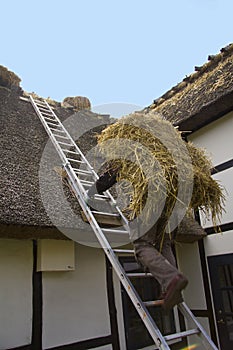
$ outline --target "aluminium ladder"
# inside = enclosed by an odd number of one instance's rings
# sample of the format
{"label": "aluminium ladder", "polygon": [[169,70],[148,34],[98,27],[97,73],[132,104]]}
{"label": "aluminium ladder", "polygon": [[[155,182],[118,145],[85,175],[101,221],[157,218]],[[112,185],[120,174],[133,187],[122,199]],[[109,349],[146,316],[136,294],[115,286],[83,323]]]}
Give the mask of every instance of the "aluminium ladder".
{"label": "aluminium ladder", "polygon": [[[93,184],[98,179],[98,175],[74,141],[65,128],[46,100],[42,99],[35,99],[30,95],[29,99],[51,140],[60,157],[69,182],[83,211],[95,234],[101,246],[113,267],[119,279],[122,284],[150,334],[157,348],[161,350],[170,350],[169,341],[184,338],[195,334],[199,336],[205,348],[209,350],[218,350],[215,345],[184,302],[179,304],[178,308],[188,322],[192,324],[194,328],[165,336],[162,335],[158,327],[148,311],[147,307],[160,305],[163,301],[151,301],[143,302],[134,287],[130,279],[133,275],[126,273],[118,259],[117,253],[132,253],[133,251],[129,250],[113,249],[106,237],[108,233],[113,233],[131,236],[127,220],[124,216],[109,191],[107,191],[102,195],[95,195],[95,199],[107,202],[109,206],[109,212],[102,213],[91,208],[85,202],[87,188]],[[95,217],[95,214],[101,214],[114,217],[119,217],[123,223],[120,229],[101,228]],[[115,208],[114,213],[110,208],[114,206]],[[82,170],[79,166],[85,167]]]}

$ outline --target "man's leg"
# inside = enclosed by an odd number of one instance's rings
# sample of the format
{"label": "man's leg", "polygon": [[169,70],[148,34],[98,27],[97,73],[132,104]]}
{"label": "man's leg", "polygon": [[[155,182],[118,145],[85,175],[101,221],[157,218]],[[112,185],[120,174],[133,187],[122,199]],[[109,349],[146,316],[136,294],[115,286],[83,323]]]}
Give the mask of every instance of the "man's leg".
{"label": "man's leg", "polygon": [[[155,279],[160,283],[164,300],[163,307],[168,310],[177,304],[183,301],[182,297],[181,292],[186,286],[188,282],[185,276],[182,275],[178,270],[175,265],[175,260],[171,250],[168,255],[170,262],[150,243],[140,239],[134,242],[135,254],[138,260],[143,266],[147,267],[152,274]],[[169,243],[166,247],[166,253],[168,253],[169,247]]]}
{"label": "man's leg", "polygon": [[167,259],[172,266],[177,267],[177,266],[174,254],[173,253],[171,243],[172,245],[172,242],[168,234],[165,234],[164,240],[162,246],[161,254]]}
{"label": "man's leg", "polygon": [[141,264],[145,267],[149,269],[149,270],[153,276],[159,283],[161,285],[162,291],[165,291],[172,279],[179,273],[176,267],[169,262],[151,243],[138,239],[140,240],[135,241],[134,244],[135,253],[136,257]]}

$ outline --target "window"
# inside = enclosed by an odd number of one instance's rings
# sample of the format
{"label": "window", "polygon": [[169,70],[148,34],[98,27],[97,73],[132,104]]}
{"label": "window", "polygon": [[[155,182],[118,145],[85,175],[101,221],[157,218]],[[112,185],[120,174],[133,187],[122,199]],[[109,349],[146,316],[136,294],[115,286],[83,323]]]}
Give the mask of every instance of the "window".
{"label": "window", "polygon": [[[233,265],[228,265],[226,264],[218,266],[218,273],[220,285],[220,288],[222,296],[222,310],[219,310],[219,314],[225,316],[222,316],[226,319],[222,322],[226,321],[225,322],[228,333],[229,341],[233,343]],[[219,318],[221,319],[217,321],[220,323],[223,318]]]}
{"label": "window", "polygon": [[212,290],[214,305],[215,310],[216,322],[219,337],[220,345],[222,349],[233,349],[233,253],[208,257],[208,260]]}

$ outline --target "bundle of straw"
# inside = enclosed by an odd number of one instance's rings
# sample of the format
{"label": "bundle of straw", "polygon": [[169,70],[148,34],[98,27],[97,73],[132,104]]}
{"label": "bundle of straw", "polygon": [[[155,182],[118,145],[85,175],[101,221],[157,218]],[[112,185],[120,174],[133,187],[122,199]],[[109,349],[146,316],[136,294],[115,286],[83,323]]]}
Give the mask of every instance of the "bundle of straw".
{"label": "bundle of straw", "polygon": [[221,215],[223,208],[223,203],[224,197],[222,189],[218,182],[211,177],[212,164],[204,150],[196,147],[191,143],[187,143],[182,140],[180,132],[168,121],[153,113],[144,114],[137,112],[120,119],[115,123],[104,129],[98,138],[98,143],[101,151],[107,160],[119,169],[118,180],[128,180],[129,184],[125,190],[131,198],[131,201],[128,208],[131,213],[131,219],[145,211],[146,218],[160,211],[163,205],[163,213],[168,219],[177,202],[180,202],[188,210],[201,208],[206,215],[212,214],[213,223]]}

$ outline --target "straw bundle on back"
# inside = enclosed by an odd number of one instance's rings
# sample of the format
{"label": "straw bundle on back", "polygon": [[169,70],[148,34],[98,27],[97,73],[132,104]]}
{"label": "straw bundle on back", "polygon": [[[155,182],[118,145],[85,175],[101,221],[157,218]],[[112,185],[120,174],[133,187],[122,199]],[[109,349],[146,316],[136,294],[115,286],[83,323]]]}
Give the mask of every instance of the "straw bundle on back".
{"label": "straw bundle on back", "polygon": [[131,212],[131,219],[140,214],[144,211],[145,217],[148,218],[158,212],[163,208],[163,213],[168,219],[177,202],[183,206],[187,210],[200,208],[207,214],[211,214],[214,222],[221,215],[223,202],[224,198],[221,186],[211,177],[211,171],[212,165],[204,150],[196,147],[191,143],[185,143],[182,139],[179,132],[174,128],[172,124],[154,113],[144,114],[138,112],[122,118],[102,131],[98,139],[98,143],[102,152],[108,161],[113,160],[114,166],[120,166],[118,180],[126,179],[130,183],[125,189],[131,198],[129,208]]}

